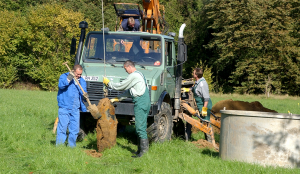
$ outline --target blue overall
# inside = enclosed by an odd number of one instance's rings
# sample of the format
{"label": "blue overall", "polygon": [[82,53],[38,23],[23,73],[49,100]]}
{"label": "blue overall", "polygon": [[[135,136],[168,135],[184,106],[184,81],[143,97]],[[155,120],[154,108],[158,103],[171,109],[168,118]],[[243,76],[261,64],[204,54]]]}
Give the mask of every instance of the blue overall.
{"label": "blue overall", "polygon": [[139,73],[144,79],[146,87],[144,94],[140,96],[136,97],[131,96],[133,100],[134,105],[135,123],[136,131],[140,139],[148,139],[146,130],[147,128],[147,119],[150,109],[151,106],[149,94],[149,90],[147,85],[146,80],[143,74],[137,71],[133,72],[135,73]]}
{"label": "blue overall", "polygon": [[129,27],[128,24],[128,18],[126,19],[124,19],[121,24],[123,29],[123,31],[139,31],[140,23],[138,19],[135,19],[135,24],[133,28]]}
{"label": "blue overall", "polygon": [[[65,73],[60,76],[59,83],[58,87],[59,87],[57,98],[59,108],[58,113],[59,122],[58,123],[57,130],[56,145],[63,144],[64,144],[65,141],[67,137],[66,133],[67,129],[69,130],[68,143],[69,147],[75,147],[76,145],[76,141],[79,131],[79,123],[80,117],[79,110],[85,112],[86,108],[82,100],[82,94],[83,94],[78,84],[73,80],[70,81],[70,84],[67,80],[67,77],[69,73]],[[84,79],[80,78],[78,80],[84,90],[86,91],[86,83]]]}
{"label": "blue overall", "polygon": [[[192,91],[194,95],[194,97],[196,101],[197,106],[200,113],[202,110],[203,105],[204,107],[204,98],[198,96],[196,92],[196,89],[199,83],[204,80],[203,79],[201,80],[193,86]],[[207,116],[203,117],[204,120],[210,121],[210,115],[212,107],[212,103],[211,99],[209,99],[207,107],[208,108],[207,112]]]}

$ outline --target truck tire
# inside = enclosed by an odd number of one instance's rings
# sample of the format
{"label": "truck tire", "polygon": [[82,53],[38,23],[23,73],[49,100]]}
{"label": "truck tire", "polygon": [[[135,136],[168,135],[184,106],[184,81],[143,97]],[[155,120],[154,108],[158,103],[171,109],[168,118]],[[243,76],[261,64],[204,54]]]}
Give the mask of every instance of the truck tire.
{"label": "truck tire", "polygon": [[147,132],[149,140],[149,141],[154,142],[161,142],[161,143],[165,141],[171,140],[172,131],[173,127],[173,124],[172,111],[169,104],[164,102],[163,102],[161,106],[161,108],[158,114],[157,113],[154,117],[153,123],[147,128]]}

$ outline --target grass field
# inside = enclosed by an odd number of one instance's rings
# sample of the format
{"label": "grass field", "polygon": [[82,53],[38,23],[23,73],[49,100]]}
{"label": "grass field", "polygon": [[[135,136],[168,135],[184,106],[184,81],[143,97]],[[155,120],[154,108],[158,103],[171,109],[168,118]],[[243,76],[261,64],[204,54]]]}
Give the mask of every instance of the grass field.
{"label": "grass field", "polygon": [[[90,133],[83,142],[78,142],[76,148],[60,147],[55,147],[55,136],[52,131],[54,121],[57,116],[57,109],[56,92],[33,91],[19,90],[8,90],[0,89],[0,112],[1,117],[0,128],[0,173],[97,173],[273,173],[300,173],[300,169],[291,169],[267,167],[239,162],[229,161],[223,161],[218,157],[218,153],[208,149],[200,149],[190,142],[186,142],[179,138],[174,138],[171,142],[151,144],[149,152],[141,158],[137,159],[131,158],[131,154],[137,147],[133,142],[134,140],[133,129],[129,127],[125,133],[118,135],[117,141],[117,145],[111,149],[104,151],[102,158],[95,158],[87,155],[84,150],[96,149],[96,138],[95,134]],[[300,114],[299,98],[295,97],[279,96],[272,96],[268,99],[263,96],[239,95],[225,95],[211,94],[213,103],[225,99],[230,99],[248,101],[259,101],[267,108],[276,110],[281,113],[286,113],[289,111],[296,114]],[[194,137],[204,137],[200,135],[194,135]]]}

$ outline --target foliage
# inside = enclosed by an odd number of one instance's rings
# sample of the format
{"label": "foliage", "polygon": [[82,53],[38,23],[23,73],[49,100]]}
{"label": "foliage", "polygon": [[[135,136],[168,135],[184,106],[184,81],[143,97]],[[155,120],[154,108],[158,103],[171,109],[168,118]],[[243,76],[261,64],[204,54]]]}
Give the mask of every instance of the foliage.
{"label": "foliage", "polygon": [[[276,0],[265,1],[261,0],[237,0],[227,1],[217,0],[213,1],[203,0],[160,0],[160,4],[165,6],[165,17],[169,27],[168,32],[178,32],[182,23],[186,23],[187,27],[184,32],[185,41],[188,47],[188,61],[184,64],[183,77],[188,78],[196,62],[201,62],[211,69],[213,77],[214,92],[225,92],[254,93],[299,95],[300,91],[298,87],[300,83],[300,24],[299,20],[300,2],[295,0],[288,0],[284,1]],[[56,86],[58,73],[64,72],[64,68],[59,68],[62,61],[68,60],[74,62],[67,54],[71,36],[79,37],[78,23],[83,20],[89,21],[89,30],[99,30],[103,27],[102,20],[102,0],[96,0],[4,0],[0,0],[1,17],[0,22],[1,31],[0,56],[0,70],[5,71],[4,75],[0,78],[0,87],[8,88],[16,80],[40,83],[43,89],[52,89]],[[142,0],[103,0],[104,12],[104,27],[108,27],[111,31],[115,30],[117,18],[112,3],[138,3],[142,9]],[[40,72],[52,72],[51,65],[55,66],[54,75],[50,77]],[[40,14],[33,12],[37,10]]]}
{"label": "foliage", "polygon": [[230,85],[234,86],[236,90],[242,93],[260,93],[265,92],[266,86],[271,89],[274,93],[288,93],[294,95],[300,92],[297,87],[300,83],[299,75],[299,65],[300,57],[299,38],[291,36],[294,31],[294,25],[298,19],[291,17],[291,12],[296,8],[292,6],[293,0],[287,1],[281,1],[277,0],[265,1],[258,0],[240,1],[236,0],[232,1],[226,1],[216,0],[207,6],[210,12],[208,12],[209,18],[214,19],[214,23],[210,26],[214,31],[214,39],[208,44],[208,48],[215,48],[220,56],[214,60],[214,65],[219,65],[219,72],[225,72],[231,78]]}
{"label": "foliage", "polygon": [[52,90],[56,89],[58,84],[57,80],[60,74],[68,70],[61,64],[66,61],[73,63],[74,62],[69,54],[70,45],[72,37],[80,34],[80,30],[77,29],[79,22],[83,20],[83,15],[80,13],[73,12],[66,9],[59,5],[41,5],[29,9],[27,13],[26,18],[29,27],[29,31],[25,37],[27,46],[24,49],[27,59],[25,65],[26,69],[25,73],[36,81],[38,81],[43,89]]}
{"label": "foliage", "polygon": [[0,87],[10,87],[13,82],[19,78],[25,81],[30,80],[40,84],[43,89],[50,90],[55,90],[57,86],[59,75],[67,70],[62,64],[63,62],[67,61],[71,62],[70,67],[74,61],[73,61],[69,54],[70,43],[72,37],[80,34],[80,30],[77,29],[78,23],[83,20],[82,14],[71,11],[64,8],[60,5],[53,4],[55,5],[45,4],[47,5],[39,5],[28,8],[23,17],[17,12],[11,12],[4,10],[1,15],[6,17],[0,19],[2,31],[1,33],[0,54],[1,65],[1,70],[6,71],[0,80]]}
{"label": "foliage", "polygon": [[0,11],[0,26],[1,30],[0,35],[0,70],[2,73],[0,77],[0,87],[2,88],[6,88],[10,87],[12,83],[18,79],[17,72],[18,74],[18,66],[22,63],[18,61],[21,56],[22,58],[22,56],[17,50],[18,46],[22,44],[22,38],[21,38],[24,33],[23,27],[26,23],[19,13],[5,10],[4,11]]}

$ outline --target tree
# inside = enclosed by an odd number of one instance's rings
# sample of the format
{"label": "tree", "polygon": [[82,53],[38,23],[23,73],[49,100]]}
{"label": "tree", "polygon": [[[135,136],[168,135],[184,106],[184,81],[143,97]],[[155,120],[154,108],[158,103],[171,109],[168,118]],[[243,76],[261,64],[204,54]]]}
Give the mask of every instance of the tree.
{"label": "tree", "polygon": [[18,61],[24,56],[17,51],[18,46],[22,44],[22,36],[27,30],[23,30],[23,26],[27,24],[26,23],[20,13],[16,12],[12,12],[6,10],[0,11],[0,26],[1,30],[0,35],[0,70],[1,74],[0,79],[0,88],[9,88],[18,78],[18,70],[19,66],[22,62]]}
{"label": "tree", "polygon": [[294,29],[293,24],[297,22],[291,16],[291,12],[295,7],[292,6],[292,0],[288,1],[270,0],[272,1],[250,0],[240,1],[236,0],[232,1],[226,1],[216,0],[207,6],[210,12],[208,13],[209,17],[215,21],[211,26],[214,31],[214,38],[207,46],[218,51],[219,56],[215,61],[215,66],[219,66],[220,72],[227,72],[231,79],[226,79],[235,87],[236,91],[243,93],[262,93],[265,88],[266,82],[266,78],[272,77],[272,91],[275,93],[284,93],[295,94],[299,93],[299,89],[294,88],[299,84],[299,64],[300,50],[297,45],[299,40],[292,36]]}
{"label": "tree", "polygon": [[21,61],[22,61],[22,68],[27,76],[37,83],[39,83],[43,89],[49,90],[53,90],[57,89],[58,78],[60,74],[67,71],[66,67],[62,66],[62,62],[69,61],[71,67],[74,61],[69,54],[71,41],[72,37],[80,34],[78,27],[79,22],[85,19],[81,13],[71,11],[64,8],[60,5],[54,4],[47,4],[45,5],[41,5],[29,8],[26,15],[27,28],[24,28],[27,32],[23,34],[24,43],[18,47],[18,52],[23,54]]}

